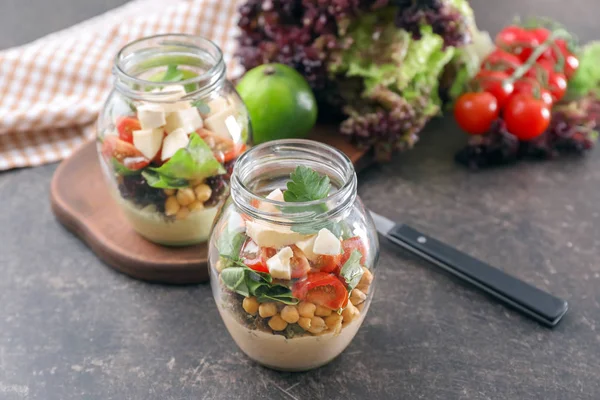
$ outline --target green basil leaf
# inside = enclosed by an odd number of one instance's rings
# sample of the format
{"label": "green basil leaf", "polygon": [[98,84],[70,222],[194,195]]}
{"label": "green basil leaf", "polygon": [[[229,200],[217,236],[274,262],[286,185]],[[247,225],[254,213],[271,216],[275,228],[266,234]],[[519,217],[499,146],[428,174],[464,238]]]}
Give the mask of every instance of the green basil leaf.
{"label": "green basil leaf", "polygon": [[137,170],[132,170],[128,168],[121,163],[114,157],[112,157],[111,160],[112,165],[115,172],[120,175],[134,175],[139,174],[143,171],[141,169]]}
{"label": "green basil leaf", "polygon": [[196,100],[191,103],[191,104],[198,109],[201,114],[208,114],[210,113],[210,109],[209,105],[205,102],[201,100]]}
{"label": "green basil leaf", "polygon": [[360,261],[363,255],[357,250],[353,250],[350,256],[343,266],[340,272],[340,276],[344,279],[347,285],[348,291],[350,291],[356,287],[360,281],[364,273]]}
{"label": "green basil leaf", "polygon": [[182,71],[179,70],[177,65],[171,64],[172,65],[168,65],[167,69],[164,75],[161,80],[161,81],[166,82],[178,82],[184,79],[184,75]]}
{"label": "green basil leaf", "polygon": [[142,175],[146,180],[149,186],[156,188],[167,189],[176,189],[190,186],[189,185],[189,181],[185,180],[186,179],[173,178],[156,173],[156,172],[146,170],[142,172]]}
{"label": "green basil leaf", "polygon": [[217,243],[217,247],[219,251],[220,256],[227,259],[225,269],[235,263],[239,267],[247,267],[239,259],[241,248],[245,240],[244,232],[227,229],[221,234]]}
{"label": "green basil leaf", "polygon": [[241,267],[233,267],[225,269],[221,272],[220,278],[224,285],[229,289],[246,297],[250,296],[249,289],[246,282],[246,270]]}
{"label": "green basil leaf", "polygon": [[226,173],[225,168],[215,158],[211,149],[197,133],[192,133],[188,145],[184,148],[179,149],[171,158],[171,159],[161,166],[157,168],[149,168],[153,171],[161,175],[182,179],[193,180],[202,180],[208,177]]}

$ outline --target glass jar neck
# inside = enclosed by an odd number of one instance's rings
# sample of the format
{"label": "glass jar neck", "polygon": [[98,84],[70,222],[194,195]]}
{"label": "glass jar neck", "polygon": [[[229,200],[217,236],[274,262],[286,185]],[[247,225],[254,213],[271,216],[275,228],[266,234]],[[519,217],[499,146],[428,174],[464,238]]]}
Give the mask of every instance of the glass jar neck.
{"label": "glass jar neck", "polygon": [[[165,34],[140,39],[129,44],[119,51],[115,59],[113,71],[116,81],[114,87],[128,97],[141,100],[152,101],[168,101],[174,91],[178,90],[183,85],[187,92],[186,98],[194,98],[203,97],[216,90],[222,85],[226,78],[225,74],[226,69],[222,54],[218,46],[208,39],[196,36],[181,34]],[[169,75],[169,69],[180,78],[175,81]],[[182,75],[181,68],[185,69],[186,73]],[[160,91],[151,89],[161,87]]]}
{"label": "glass jar neck", "polygon": [[[231,192],[232,200],[241,212],[255,218],[283,225],[291,225],[311,223],[341,217],[354,203],[357,192],[357,180],[353,165],[346,155],[332,147],[316,141],[299,139],[288,139],[270,142],[257,146],[242,155],[236,162],[231,180]],[[275,189],[285,190],[286,184],[290,179],[290,174],[299,166],[306,166],[320,174],[328,176],[332,187],[327,198],[315,201],[288,203],[264,198]],[[284,212],[271,212],[264,210],[282,210]]]}

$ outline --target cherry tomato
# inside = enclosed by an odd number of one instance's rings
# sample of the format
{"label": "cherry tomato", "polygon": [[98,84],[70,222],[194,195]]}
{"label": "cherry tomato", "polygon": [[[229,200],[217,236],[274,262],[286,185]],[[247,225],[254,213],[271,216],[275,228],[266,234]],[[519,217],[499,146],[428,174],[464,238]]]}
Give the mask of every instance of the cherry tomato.
{"label": "cherry tomato", "polygon": [[513,96],[520,94],[526,94],[531,96],[535,98],[539,98],[551,108],[553,104],[552,94],[546,89],[541,87],[537,81],[530,78],[523,78],[515,82]]}
{"label": "cherry tomato", "polygon": [[307,259],[302,252],[297,246],[292,246],[293,256],[290,261],[291,270],[291,277],[294,279],[303,277],[307,275],[311,268],[309,263]]}
{"label": "cherry tomato", "polygon": [[498,107],[500,110],[506,104],[514,89],[512,84],[505,82],[510,77],[506,72],[498,71],[490,71],[482,70],[476,75],[475,79],[483,91],[490,93],[496,98]]}
{"label": "cherry tomato", "polygon": [[315,304],[327,307],[334,310],[345,307],[348,301],[348,292],[344,284],[336,275],[330,273],[320,272],[314,272],[307,275],[306,279],[297,281],[292,288],[292,292],[293,296],[301,300],[305,300]]}
{"label": "cherry tomato", "polygon": [[537,40],[541,43],[545,42],[547,40],[551,33],[551,31],[547,29],[542,27],[537,27],[539,28],[534,28],[529,30]]}
{"label": "cherry tomato", "polygon": [[458,98],[454,107],[454,116],[459,126],[466,132],[473,135],[479,135],[489,131],[493,121],[498,118],[499,113],[497,100],[492,94],[485,92],[480,92],[476,93],[465,93]]}
{"label": "cherry tomato", "polygon": [[509,75],[513,73],[516,68],[522,64],[521,60],[516,56],[505,51],[497,47],[493,52],[488,55],[483,61],[481,67],[482,69],[491,70],[500,70],[505,72]]}
{"label": "cherry tomato", "polygon": [[525,62],[532,53],[535,48],[540,45],[540,41],[535,33],[526,30],[518,26],[511,25],[503,29],[496,37],[495,41],[497,46],[517,56],[521,61]]}
{"label": "cherry tomato", "polygon": [[564,95],[566,91],[567,87],[567,83],[565,75],[560,73],[553,73],[555,72],[549,74],[548,84],[549,90],[552,96],[554,101],[560,100]]}
{"label": "cherry tomato", "polygon": [[366,245],[363,241],[359,236],[356,236],[342,241],[342,245],[343,253],[340,260],[340,264],[343,265],[349,258],[353,250],[358,250],[362,255],[361,262],[362,266],[366,264],[366,259],[368,254]]}
{"label": "cherry tomato", "polygon": [[149,165],[150,161],[136,148],[131,144],[113,135],[105,136],[102,146],[102,154],[109,163],[112,157],[113,158],[130,170],[139,170]]}
{"label": "cherry tomato", "polygon": [[133,143],[133,136],[132,132],[136,130],[140,130],[141,126],[139,120],[135,117],[124,117],[119,119],[117,123],[117,129],[120,139],[124,141],[129,143]]}
{"label": "cherry tomato", "polygon": [[571,78],[575,73],[579,67],[579,62],[578,58],[573,55],[568,54],[565,58],[564,62],[564,73],[567,79],[571,79]]}
{"label": "cherry tomato", "polygon": [[579,67],[579,59],[574,55],[570,52],[567,42],[563,39],[555,39],[555,44],[561,54],[560,55],[556,54],[556,49],[552,48],[553,60],[557,62],[562,58],[564,61],[564,73],[567,79],[570,79]]}
{"label": "cherry tomato", "polygon": [[550,122],[550,108],[541,100],[536,99],[526,94],[518,94],[513,97],[504,110],[503,116],[506,124],[507,130],[521,140],[525,141],[533,139],[542,134],[547,128]]}
{"label": "cherry tomato", "polygon": [[243,263],[255,271],[260,272],[268,273],[269,271],[266,261],[277,253],[274,248],[259,247],[255,242],[250,239],[248,239],[244,244],[240,253]]}

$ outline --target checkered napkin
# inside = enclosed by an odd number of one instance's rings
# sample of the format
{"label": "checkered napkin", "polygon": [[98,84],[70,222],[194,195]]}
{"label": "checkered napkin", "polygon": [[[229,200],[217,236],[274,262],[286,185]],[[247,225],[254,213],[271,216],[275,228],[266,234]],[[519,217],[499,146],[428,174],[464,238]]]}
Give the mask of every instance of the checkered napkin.
{"label": "checkered napkin", "polygon": [[111,70],[116,53],[127,43],[142,37],[164,33],[189,33],[209,38],[221,47],[230,72],[235,42],[238,0],[135,0],[121,7],[62,31],[51,34],[27,45],[0,51],[0,170],[37,165],[58,161],[66,157],[83,142],[93,137],[95,133],[95,120],[112,86]]}

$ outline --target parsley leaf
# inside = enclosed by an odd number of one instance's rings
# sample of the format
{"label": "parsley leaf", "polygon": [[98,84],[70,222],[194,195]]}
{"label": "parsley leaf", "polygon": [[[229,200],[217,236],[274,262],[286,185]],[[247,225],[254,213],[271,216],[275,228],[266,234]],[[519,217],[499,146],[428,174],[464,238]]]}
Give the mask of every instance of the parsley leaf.
{"label": "parsley leaf", "polygon": [[331,186],[329,177],[325,175],[321,175],[315,171],[305,166],[298,166],[290,175],[291,181],[287,183],[287,189],[284,193],[284,200],[287,202],[302,202],[318,200],[326,198],[330,190]]}
{"label": "parsley leaf", "polygon": [[350,256],[343,266],[340,272],[340,276],[344,279],[347,285],[348,291],[350,291],[356,287],[360,281],[364,273],[360,261],[363,255],[357,250],[353,250]]}

